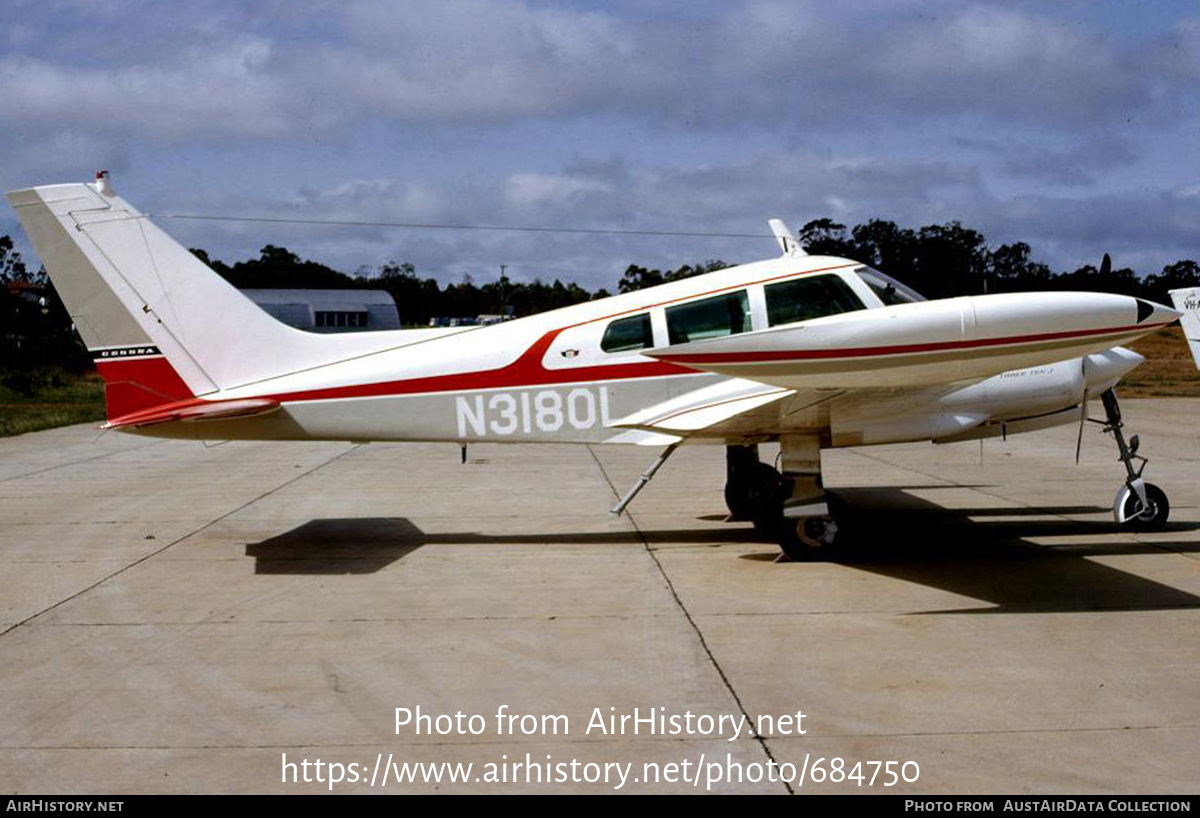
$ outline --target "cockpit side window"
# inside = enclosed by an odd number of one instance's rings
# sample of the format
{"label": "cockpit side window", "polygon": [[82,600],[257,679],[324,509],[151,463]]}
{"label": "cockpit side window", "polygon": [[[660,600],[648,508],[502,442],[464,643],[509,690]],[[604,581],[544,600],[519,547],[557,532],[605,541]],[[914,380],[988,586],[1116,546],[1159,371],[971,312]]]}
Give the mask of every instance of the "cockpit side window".
{"label": "cockpit side window", "polygon": [[868,267],[856,268],[855,272],[872,290],[878,296],[885,306],[926,301],[925,297],[909,287],[887,275]]}
{"label": "cockpit side window", "polygon": [[795,323],[825,316],[864,309],[864,305],[845,282],[838,275],[820,275],[803,277],[766,285],[765,292],[769,326]]}
{"label": "cockpit side window", "polygon": [[601,340],[601,349],[606,352],[619,352],[646,348],[652,346],[652,327],[649,313],[643,313],[638,315],[617,319],[609,323]]}
{"label": "cockpit side window", "polygon": [[669,341],[672,345],[748,332],[752,329],[751,316],[747,291],[741,290],[736,292],[699,300],[667,308],[666,313]]}

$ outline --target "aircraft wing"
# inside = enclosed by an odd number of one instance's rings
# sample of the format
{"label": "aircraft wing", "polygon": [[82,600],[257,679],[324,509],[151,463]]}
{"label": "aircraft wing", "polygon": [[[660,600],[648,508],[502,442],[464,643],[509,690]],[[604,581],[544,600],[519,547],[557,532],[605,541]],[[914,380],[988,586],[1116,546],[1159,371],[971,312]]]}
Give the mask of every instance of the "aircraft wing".
{"label": "aircraft wing", "polygon": [[793,394],[794,390],[787,389],[742,379],[729,379],[684,394],[640,410],[610,423],[612,427],[636,429],[665,433],[690,433],[707,428],[749,411],[778,401]]}
{"label": "aircraft wing", "polygon": [[643,442],[626,437],[634,431],[655,436],[653,440],[646,439],[647,446],[689,437],[720,438],[768,436],[802,428],[808,429],[828,427],[829,422],[827,404],[846,392],[838,389],[789,389],[744,379],[733,378],[700,388],[610,422],[609,427],[630,430],[610,442]]}

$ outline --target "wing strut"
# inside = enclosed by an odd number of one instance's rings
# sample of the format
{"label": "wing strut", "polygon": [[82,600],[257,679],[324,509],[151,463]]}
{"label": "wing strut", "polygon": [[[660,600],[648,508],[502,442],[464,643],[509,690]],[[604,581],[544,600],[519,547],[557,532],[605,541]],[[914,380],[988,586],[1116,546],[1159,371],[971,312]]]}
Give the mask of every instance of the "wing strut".
{"label": "wing strut", "polygon": [[643,474],[639,476],[638,480],[609,513],[615,516],[622,514],[627,506],[653,477],[657,471],[675,451],[679,444],[675,443],[668,446]]}

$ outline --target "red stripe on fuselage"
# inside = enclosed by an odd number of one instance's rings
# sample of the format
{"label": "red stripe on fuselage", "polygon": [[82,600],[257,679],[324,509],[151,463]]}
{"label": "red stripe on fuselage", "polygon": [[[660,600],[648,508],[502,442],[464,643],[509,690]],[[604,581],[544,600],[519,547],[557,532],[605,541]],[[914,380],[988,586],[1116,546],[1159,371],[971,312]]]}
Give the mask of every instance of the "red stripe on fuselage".
{"label": "red stripe on fuselage", "polygon": [[655,361],[549,370],[543,366],[542,359],[556,337],[568,328],[560,328],[545,334],[514,362],[500,368],[453,374],[272,394],[263,396],[283,402],[385,396],[485,389],[510,388],[588,381],[619,380],[674,375],[695,374],[695,370],[673,364]]}
{"label": "red stripe on fuselage", "polygon": [[683,364],[692,363],[752,363],[794,360],[867,357],[1008,345],[1069,338],[1120,334],[1134,330],[1146,330],[1167,325],[1170,321],[1157,324],[1124,326],[1091,330],[1067,331],[971,340],[900,345],[817,350],[768,350],[757,352],[687,353],[657,356],[664,360]]}
{"label": "red stripe on fuselage", "polygon": [[110,420],[157,407],[161,405],[194,398],[193,394],[164,356],[127,359],[96,360],[97,369],[105,381],[106,417]]}
{"label": "red stripe on fuselage", "polygon": [[604,381],[691,374],[698,372],[685,363],[713,360],[740,360],[759,361],[813,358],[846,358],[953,349],[965,349],[1061,338],[1113,334],[1135,329],[1147,329],[1166,324],[1155,324],[963,341],[833,350],[765,352],[747,358],[745,353],[717,353],[672,357],[668,360],[548,370],[542,364],[542,359],[556,337],[567,328],[561,328],[545,334],[513,363],[497,369],[264,395],[269,398],[283,402],[372,397],[507,388],[517,388],[589,381]]}

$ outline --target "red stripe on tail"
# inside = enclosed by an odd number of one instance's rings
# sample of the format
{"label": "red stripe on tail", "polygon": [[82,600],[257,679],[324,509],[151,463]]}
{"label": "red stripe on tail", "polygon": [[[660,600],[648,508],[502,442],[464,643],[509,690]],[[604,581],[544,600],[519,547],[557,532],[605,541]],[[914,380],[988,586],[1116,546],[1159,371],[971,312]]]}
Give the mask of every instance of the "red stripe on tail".
{"label": "red stripe on tail", "polygon": [[193,398],[193,394],[164,356],[142,358],[96,361],[97,368],[105,382],[106,416],[111,421],[133,413],[145,411],[163,405]]}

